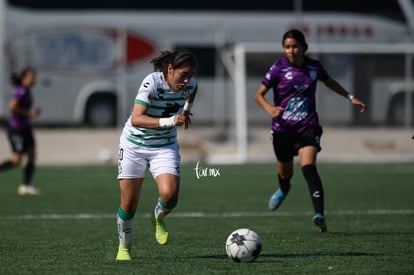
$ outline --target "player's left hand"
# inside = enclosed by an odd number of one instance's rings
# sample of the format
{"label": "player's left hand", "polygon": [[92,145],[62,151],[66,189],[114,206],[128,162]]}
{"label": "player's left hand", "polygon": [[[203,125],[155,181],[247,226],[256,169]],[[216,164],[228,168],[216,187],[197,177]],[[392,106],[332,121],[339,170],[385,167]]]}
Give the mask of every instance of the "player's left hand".
{"label": "player's left hand", "polygon": [[186,130],[188,129],[190,124],[191,124],[191,120],[190,116],[194,115],[192,113],[188,111],[184,111],[183,113],[185,117],[184,128]]}
{"label": "player's left hand", "polygon": [[361,107],[361,108],[360,112],[362,113],[366,111],[367,106],[361,101],[355,97],[353,97],[351,102],[353,102],[351,103],[360,107]]}

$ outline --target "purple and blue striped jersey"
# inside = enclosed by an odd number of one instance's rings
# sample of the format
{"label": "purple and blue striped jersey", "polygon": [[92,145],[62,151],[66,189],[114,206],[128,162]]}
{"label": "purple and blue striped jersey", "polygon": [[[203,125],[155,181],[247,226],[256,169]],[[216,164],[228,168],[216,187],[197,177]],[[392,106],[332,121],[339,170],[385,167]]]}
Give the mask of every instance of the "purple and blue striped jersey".
{"label": "purple and blue striped jersey", "polygon": [[273,88],[274,98],[273,102],[275,106],[282,106],[284,110],[281,116],[272,120],[272,131],[291,131],[300,133],[306,128],[310,126],[315,126],[319,125],[319,121],[318,114],[316,110],[316,101],[315,97],[318,80],[323,81],[327,80],[329,76],[320,62],[305,56],[305,62],[300,68],[290,64],[286,57],[282,57],[275,62],[270,68],[261,82],[268,88]]}

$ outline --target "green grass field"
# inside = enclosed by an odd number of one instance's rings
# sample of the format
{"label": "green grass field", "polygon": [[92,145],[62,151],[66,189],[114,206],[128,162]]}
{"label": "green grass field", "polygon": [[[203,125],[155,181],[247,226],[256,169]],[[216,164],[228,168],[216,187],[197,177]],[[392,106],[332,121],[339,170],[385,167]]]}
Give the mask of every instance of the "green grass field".
{"label": "green grass field", "polygon": [[[116,177],[117,169],[113,166],[71,167],[38,167],[34,183],[44,192],[40,197],[18,196],[16,190],[21,178],[21,168],[0,174],[0,233],[0,274],[325,274],[414,274],[414,164],[322,164],[318,166],[325,190],[328,233],[320,234],[311,222],[312,208],[306,185],[298,166],[292,180],[294,185],[284,204],[275,213],[267,210],[268,199],[277,187],[274,164],[229,165],[203,166],[212,169],[219,169],[220,175],[197,178],[194,169],[196,164],[187,164],[182,166],[182,179],[179,205],[166,220],[170,233],[170,240],[167,246],[156,245],[149,217],[157,198],[157,191],[151,176],[145,183],[134,225],[133,260],[129,262],[116,262],[115,257],[118,244],[115,221],[116,210],[119,204],[119,192]],[[224,244],[229,233],[240,227],[247,227],[256,231],[262,239],[263,248],[259,257],[252,263],[234,263],[226,256]]]}

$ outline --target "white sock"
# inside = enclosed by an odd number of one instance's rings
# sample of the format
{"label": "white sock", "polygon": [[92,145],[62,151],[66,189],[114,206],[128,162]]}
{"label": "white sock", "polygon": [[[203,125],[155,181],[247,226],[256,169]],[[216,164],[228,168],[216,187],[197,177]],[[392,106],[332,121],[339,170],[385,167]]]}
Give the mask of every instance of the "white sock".
{"label": "white sock", "polygon": [[118,230],[119,244],[127,248],[130,248],[131,241],[132,237],[133,221],[133,219],[128,220],[124,220],[120,218],[118,214],[117,215],[117,226]]}
{"label": "white sock", "polygon": [[169,209],[162,206],[161,201],[160,199],[159,199],[154,209],[154,215],[156,219],[162,219],[170,213],[172,209]]}

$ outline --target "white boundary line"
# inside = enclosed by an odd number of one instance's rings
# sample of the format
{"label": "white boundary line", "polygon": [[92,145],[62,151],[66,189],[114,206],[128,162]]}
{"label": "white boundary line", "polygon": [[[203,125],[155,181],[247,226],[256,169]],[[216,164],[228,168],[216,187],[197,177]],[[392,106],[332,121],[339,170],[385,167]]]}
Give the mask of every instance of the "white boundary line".
{"label": "white boundary line", "polygon": [[[168,218],[221,218],[244,217],[257,217],[280,216],[306,216],[311,215],[314,213],[309,211],[307,212],[228,212],[218,213],[196,212],[180,212],[172,213]],[[0,216],[0,220],[49,220],[78,219],[104,219],[111,218],[115,219],[116,215],[115,211],[111,214],[92,214],[88,213],[72,214],[32,214],[24,215]],[[327,215],[334,216],[361,215],[414,215],[414,209],[372,209],[370,210],[342,210],[327,212]],[[149,218],[150,214],[141,214],[135,216],[139,218]]]}

